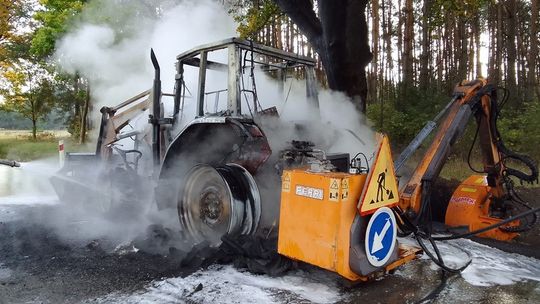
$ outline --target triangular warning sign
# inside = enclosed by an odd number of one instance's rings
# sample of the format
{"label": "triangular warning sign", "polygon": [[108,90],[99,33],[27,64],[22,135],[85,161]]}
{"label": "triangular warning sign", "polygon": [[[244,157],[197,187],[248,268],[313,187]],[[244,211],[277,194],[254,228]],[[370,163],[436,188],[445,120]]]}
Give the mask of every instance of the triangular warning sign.
{"label": "triangular warning sign", "polygon": [[358,208],[362,216],[375,212],[379,208],[384,206],[391,207],[399,202],[398,189],[394,169],[394,165],[391,154],[391,150],[387,136],[382,136],[376,158],[368,177],[359,202]]}
{"label": "triangular warning sign", "polygon": [[283,181],[290,182],[290,174],[289,172],[285,172],[284,176],[283,177]]}

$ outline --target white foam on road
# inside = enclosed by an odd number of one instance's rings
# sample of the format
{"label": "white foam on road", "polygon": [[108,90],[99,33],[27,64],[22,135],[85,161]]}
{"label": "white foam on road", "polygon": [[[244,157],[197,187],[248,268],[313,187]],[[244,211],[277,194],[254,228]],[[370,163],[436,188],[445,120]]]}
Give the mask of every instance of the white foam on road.
{"label": "white foam on road", "polygon": [[49,181],[50,177],[58,170],[58,166],[56,162],[49,160],[40,160],[26,163],[21,163],[21,167],[17,167],[13,168],[5,166],[0,166],[0,203],[10,202],[10,200],[22,201],[20,200],[40,201],[33,199],[38,197],[45,198],[56,195]]}
{"label": "white foam on road", "polygon": [[[185,303],[191,301],[197,303],[221,303],[225,304],[242,303],[335,303],[342,297],[335,284],[326,280],[321,281],[300,271],[293,272],[287,275],[273,278],[265,275],[255,275],[248,272],[240,271],[229,265],[224,266],[214,265],[207,269],[198,271],[184,278],[173,278],[155,282],[143,292],[126,296],[111,296],[98,300],[98,302],[133,303]],[[193,290],[201,283],[203,288],[197,292]]]}
{"label": "white foam on road", "polygon": [[10,278],[12,274],[12,270],[6,267],[1,263],[0,264],[0,282],[1,282]]}
{"label": "white foam on road", "polygon": [[12,195],[0,197],[0,205],[54,205],[59,203],[57,195]]}
{"label": "white foam on road", "polygon": [[469,284],[479,286],[508,285],[521,281],[529,280],[540,281],[540,261],[536,259],[512,253],[508,253],[500,250],[465,239],[462,240],[452,241],[451,246],[442,242],[438,244],[444,255],[445,262],[454,267],[458,265],[463,265],[469,258],[463,253],[461,249],[466,250],[472,258],[472,263],[460,274]]}
{"label": "white foam on road", "polygon": [[[517,282],[529,280],[540,282],[540,260],[513,253],[510,253],[466,239],[461,239],[452,241],[436,242],[440,250],[446,265],[452,268],[458,268],[464,265],[471,259],[471,263],[466,269],[461,272],[461,277],[471,285],[480,286],[509,285]],[[409,238],[401,239],[405,243],[413,245],[415,241]],[[420,259],[429,260],[429,257],[424,253]],[[434,270],[439,268],[432,262],[430,267]],[[427,241],[424,242],[428,245]]]}

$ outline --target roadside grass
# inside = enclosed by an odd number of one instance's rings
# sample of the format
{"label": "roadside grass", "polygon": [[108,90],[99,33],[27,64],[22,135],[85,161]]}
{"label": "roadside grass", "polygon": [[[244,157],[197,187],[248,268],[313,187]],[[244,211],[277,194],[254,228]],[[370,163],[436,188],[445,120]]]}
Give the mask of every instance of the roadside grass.
{"label": "roadside grass", "polygon": [[0,130],[0,159],[8,159],[22,162],[51,157],[58,155],[58,141],[61,139],[65,141],[65,145],[70,147],[70,151],[77,151],[84,150],[85,146],[78,144],[69,137],[69,133],[62,131],[43,131],[39,132],[36,140],[33,140],[30,132],[26,131],[10,130]]}

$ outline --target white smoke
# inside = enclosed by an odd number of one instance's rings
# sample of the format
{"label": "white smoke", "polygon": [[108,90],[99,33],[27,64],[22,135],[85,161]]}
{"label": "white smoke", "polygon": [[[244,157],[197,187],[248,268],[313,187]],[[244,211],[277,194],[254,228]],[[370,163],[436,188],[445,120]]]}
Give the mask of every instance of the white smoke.
{"label": "white smoke", "polygon": [[[81,22],[73,27],[63,39],[58,42],[55,57],[64,70],[71,73],[77,73],[90,80],[92,100],[97,111],[101,105],[114,105],[151,87],[152,83],[153,71],[149,55],[153,47],[161,66],[163,92],[172,92],[175,72],[175,56],[182,52],[200,44],[235,36],[235,24],[222,5],[215,1],[205,0],[192,0],[178,1],[176,6],[167,5],[159,16],[123,15],[119,12],[125,10],[130,11],[129,7],[139,7],[144,0],[130,1],[113,0],[115,1],[94,1],[89,10],[97,10],[100,15],[97,21],[96,12],[83,14]],[[98,22],[112,19],[116,22]]]}

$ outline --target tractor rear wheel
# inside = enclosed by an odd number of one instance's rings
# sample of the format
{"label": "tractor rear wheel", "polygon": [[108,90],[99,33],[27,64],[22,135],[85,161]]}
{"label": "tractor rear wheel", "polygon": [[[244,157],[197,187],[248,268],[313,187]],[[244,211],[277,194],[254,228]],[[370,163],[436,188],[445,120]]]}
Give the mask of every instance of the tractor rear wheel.
{"label": "tractor rear wheel", "polygon": [[180,222],[184,231],[195,243],[206,242],[214,246],[221,244],[221,237],[225,235],[231,236],[238,235],[251,235],[256,232],[261,214],[261,201],[258,188],[251,174],[243,167],[235,164],[231,164],[215,167],[203,164],[194,166],[188,173],[185,184],[178,197],[178,213]]}

